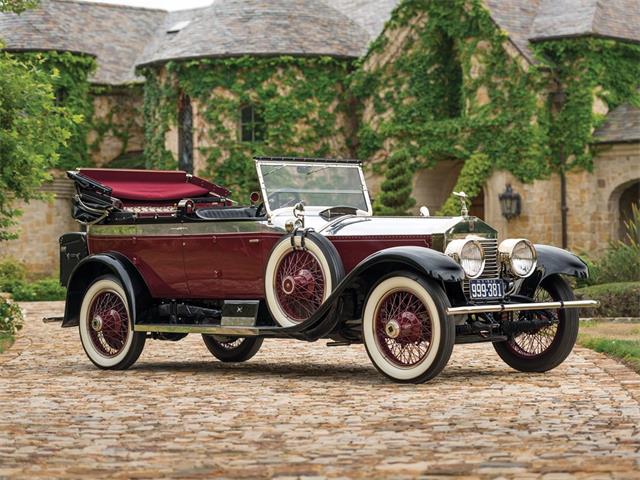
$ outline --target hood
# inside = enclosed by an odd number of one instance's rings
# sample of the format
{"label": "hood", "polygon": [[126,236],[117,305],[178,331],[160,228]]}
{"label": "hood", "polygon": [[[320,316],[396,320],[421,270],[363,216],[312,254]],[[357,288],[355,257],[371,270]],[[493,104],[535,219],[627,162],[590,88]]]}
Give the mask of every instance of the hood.
{"label": "hood", "polygon": [[496,235],[497,231],[476,217],[382,217],[368,216],[364,217],[344,216],[329,223],[319,231],[326,236],[412,236],[419,236],[442,235],[453,238],[459,235],[476,234],[492,236]]}

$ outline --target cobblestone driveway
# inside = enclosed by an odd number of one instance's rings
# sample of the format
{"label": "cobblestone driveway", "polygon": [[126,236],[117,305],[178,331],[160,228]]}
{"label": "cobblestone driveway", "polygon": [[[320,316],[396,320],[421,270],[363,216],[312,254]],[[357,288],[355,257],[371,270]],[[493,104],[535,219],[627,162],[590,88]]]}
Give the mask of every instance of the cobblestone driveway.
{"label": "cobblestone driveway", "polygon": [[178,342],[149,342],[137,366],[127,372],[105,372],[95,369],[84,355],[76,329],[62,329],[56,324],[42,325],[41,316],[61,313],[61,303],[24,304],[29,315],[26,327],[15,346],[0,358],[0,478],[85,477],[89,478],[224,477],[362,477],[373,478],[466,475],[470,477],[565,478],[558,471],[578,476],[640,478],[640,377],[612,360],[580,348],[561,367],[547,374],[527,375],[514,372],[500,362],[490,345],[457,346],[449,366],[435,382],[416,386],[390,384],[376,373],[361,346],[326,348],[323,341],[314,344],[277,340],[266,341],[260,353],[246,364],[226,365],[213,360],[197,335]]}

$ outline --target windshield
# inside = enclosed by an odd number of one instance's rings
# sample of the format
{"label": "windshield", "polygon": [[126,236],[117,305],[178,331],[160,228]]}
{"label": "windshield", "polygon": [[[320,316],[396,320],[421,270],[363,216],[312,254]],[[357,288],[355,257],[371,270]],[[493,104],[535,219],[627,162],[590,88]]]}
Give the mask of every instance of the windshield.
{"label": "windshield", "polygon": [[301,201],[307,206],[329,207],[338,206],[348,206],[367,212],[369,208],[368,198],[359,166],[351,164],[329,164],[315,163],[311,164],[270,162],[266,163],[258,162],[258,168],[263,184],[265,200],[271,211],[281,208],[290,207]]}

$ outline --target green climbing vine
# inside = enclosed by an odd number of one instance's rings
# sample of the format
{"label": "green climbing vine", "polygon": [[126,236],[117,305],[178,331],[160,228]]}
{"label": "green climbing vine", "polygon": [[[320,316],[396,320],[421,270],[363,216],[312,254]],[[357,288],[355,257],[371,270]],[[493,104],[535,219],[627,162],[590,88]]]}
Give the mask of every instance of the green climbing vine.
{"label": "green climbing vine", "polygon": [[73,168],[90,164],[89,150],[86,137],[91,129],[91,122],[93,111],[93,107],[88,78],[96,67],[96,62],[93,57],[65,52],[43,52],[23,53],[19,55],[20,61],[28,64],[48,74],[58,105],[64,107],[72,116],[76,120],[71,127],[71,135],[67,142],[66,146],[61,147],[59,161],[57,166],[64,169]]}
{"label": "green climbing vine", "polygon": [[128,153],[131,139],[141,127],[139,119],[142,117],[141,104],[138,99],[142,98],[143,93],[141,85],[128,85],[119,87],[105,86],[93,86],[90,93],[95,97],[103,97],[107,104],[107,108],[102,108],[100,112],[95,111],[90,123],[92,135],[90,137],[89,149],[91,153],[98,152],[106,138],[118,139],[121,149],[115,158],[116,165],[113,161],[109,163],[109,167],[128,168],[143,167],[145,162],[140,163],[139,152]]}
{"label": "green climbing vine", "polygon": [[[234,194],[242,198],[258,186],[251,157],[255,155],[348,156],[347,139],[349,134],[343,111],[345,83],[351,68],[351,62],[325,57],[304,58],[292,57],[257,58],[245,56],[236,58],[170,62],[166,66],[166,75],[148,67],[141,72],[146,76],[144,109],[145,123],[145,155],[148,167],[175,168],[177,162],[165,147],[166,133],[176,125],[181,94],[190,97],[196,116],[204,121],[195,125],[194,134],[196,140],[196,155],[205,159],[206,166],[200,165],[199,173],[234,189]],[[241,142],[238,131],[240,109],[247,105],[256,105],[262,113],[266,129],[264,142]]]}
{"label": "green climbing vine", "polygon": [[[569,167],[590,168],[592,132],[603,118],[593,113],[594,97],[599,96],[612,108],[626,101],[637,102],[640,73],[640,46],[602,39],[572,39],[535,45],[536,60],[528,63],[509,41],[507,33],[498,29],[480,0],[404,0],[395,10],[382,35],[372,44],[359,69],[352,75],[351,92],[360,103],[363,120],[357,135],[358,157],[382,160],[373,164],[374,171],[384,173],[383,191],[375,205],[380,212],[402,214],[411,206],[411,176],[404,174],[405,170],[429,167],[441,160],[456,159],[466,161],[454,190],[464,190],[472,198],[477,195],[494,169],[508,170],[525,183],[557,171],[560,148],[570,158]],[[549,98],[550,83],[554,77],[563,85],[568,99],[559,114],[552,114]],[[457,201],[450,197],[441,212],[451,214],[458,211]],[[398,177],[398,158],[410,164]],[[394,188],[393,196],[385,192],[385,184]]]}

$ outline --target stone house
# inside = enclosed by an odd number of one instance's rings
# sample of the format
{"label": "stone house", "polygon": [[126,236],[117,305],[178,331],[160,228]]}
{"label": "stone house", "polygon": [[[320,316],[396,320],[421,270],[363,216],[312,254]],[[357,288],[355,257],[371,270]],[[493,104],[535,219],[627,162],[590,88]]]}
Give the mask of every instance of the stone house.
{"label": "stone house", "polygon": [[[565,244],[574,251],[596,253],[621,236],[621,226],[640,190],[640,114],[637,77],[629,80],[622,64],[607,65],[610,75],[597,77],[603,66],[594,61],[601,46],[621,50],[621,57],[640,63],[640,1],[552,0],[295,0],[216,0],[208,7],[174,12],[65,0],[42,0],[40,8],[18,15],[0,14],[0,36],[6,50],[19,55],[34,52],[63,52],[95,59],[95,69],[86,73],[88,112],[86,139],[90,163],[99,166],[182,168],[238,188],[239,196],[254,188],[250,159],[253,154],[303,155],[363,158],[374,196],[382,197],[394,162],[405,162],[414,174],[409,190],[417,208],[424,204],[433,212],[440,210],[456,185],[475,188],[473,212],[498,228],[503,236],[525,236],[538,243]],[[52,199],[27,206],[20,222],[21,240],[0,244],[0,255],[24,260],[35,273],[52,273],[57,267],[57,236],[77,227],[68,215],[72,189],[61,175],[43,189],[53,194]],[[498,199],[508,183],[522,198],[521,215],[509,220],[502,216]],[[579,97],[582,116],[595,119],[581,130],[558,127]],[[562,169],[555,162],[560,154],[555,137],[565,130],[586,142],[571,141],[574,150],[562,153]],[[480,151],[494,163],[480,175],[471,170]],[[566,45],[576,57],[555,56],[554,45]],[[561,77],[579,64],[581,75]],[[566,104],[552,101],[563,91]],[[575,81],[578,77],[592,79],[587,86]],[[581,150],[592,152],[581,164]]]}

